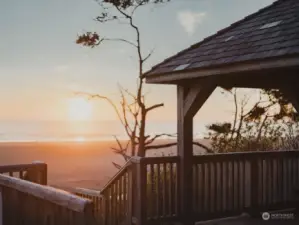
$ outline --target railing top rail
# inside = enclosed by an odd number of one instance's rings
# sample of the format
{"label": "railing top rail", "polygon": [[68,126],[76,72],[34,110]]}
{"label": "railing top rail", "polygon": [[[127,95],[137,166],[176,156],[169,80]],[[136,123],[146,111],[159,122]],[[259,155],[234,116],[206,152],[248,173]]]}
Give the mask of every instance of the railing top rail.
{"label": "railing top rail", "polygon": [[38,163],[25,164],[11,165],[0,165],[0,173],[12,172],[16,172],[23,171],[33,168],[40,167],[41,165],[44,166],[47,164],[40,162]]}
{"label": "railing top rail", "polygon": [[146,164],[150,164],[163,163],[174,163],[179,162],[179,157],[177,156],[166,156],[164,157],[145,157],[141,159],[142,162]]}
{"label": "railing top rail", "polygon": [[77,187],[76,189],[75,187],[75,193],[78,194],[93,196],[98,197],[101,195],[101,191],[94,190],[90,189],[82,188]]}
{"label": "railing top rail", "polygon": [[2,186],[14,189],[20,192],[22,192],[53,203],[74,211],[80,212],[84,212],[92,205],[92,201],[85,199],[79,197],[68,192],[61,190],[48,186],[41,185],[27,181],[12,177],[0,174],[0,186]]}
{"label": "railing top rail", "polygon": [[130,160],[126,162],[124,166],[111,178],[102,189],[100,192],[100,193],[104,192],[107,188],[109,188],[110,185],[115,182],[116,179],[117,181],[118,177],[119,177],[123,174],[125,173],[128,168],[132,163],[131,158]]}
{"label": "railing top rail", "polygon": [[289,156],[298,155],[299,157],[299,150],[290,150],[286,151],[264,151],[240,152],[220,153],[211,154],[201,155],[194,156],[194,159],[197,160],[209,160],[214,161],[212,160],[227,159],[240,159],[245,158],[247,159],[261,157],[268,157],[285,156],[283,155]]}

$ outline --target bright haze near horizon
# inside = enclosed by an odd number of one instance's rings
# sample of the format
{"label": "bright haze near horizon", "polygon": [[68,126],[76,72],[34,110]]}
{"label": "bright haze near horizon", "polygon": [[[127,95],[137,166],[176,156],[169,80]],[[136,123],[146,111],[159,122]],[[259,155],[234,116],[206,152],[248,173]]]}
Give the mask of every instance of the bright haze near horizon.
{"label": "bright haze near horizon", "polygon": [[[1,91],[0,100],[1,107],[0,116],[0,121],[11,121],[15,124],[27,122],[50,121],[60,121],[72,123],[86,121],[92,122],[99,121],[113,121],[117,119],[113,109],[104,101],[87,101],[83,98],[75,95],[75,91],[84,91],[106,95],[118,102],[117,82],[130,90],[134,90],[137,74],[136,56],[134,50],[129,46],[123,43],[107,42],[97,48],[92,49],[74,44],[78,34],[86,31],[96,31],[107,37],[133,39],[133,32],[129,27],[115,23],[101,24],[92,19],[101,14],[101,9],[94,0],[31,0],[27,1],[3,0],[0,3],[0,87]],[[173,0],[169,3],[152,7],[146,6],[137,13],[135,19],[140,27],[143,52],[145,54],[154,48],[154,53],[145,68],[147,70],[164,59],[216,32],[221,29],[270,4],[274,1],[272,0]],[[146,91],[150,91],[148,98],[149,104],[159,101],[164,102],[165,107],[159,109],[149,115],[149,123],[152,123],[152,131],[160,131],[159,124],[166,123],[176,123],[176,90],[174,86],[158,85],[146,85]],[[232,103],[217,90],[212,96],[195,118],[201,125],[216,121],[230,120]]]}

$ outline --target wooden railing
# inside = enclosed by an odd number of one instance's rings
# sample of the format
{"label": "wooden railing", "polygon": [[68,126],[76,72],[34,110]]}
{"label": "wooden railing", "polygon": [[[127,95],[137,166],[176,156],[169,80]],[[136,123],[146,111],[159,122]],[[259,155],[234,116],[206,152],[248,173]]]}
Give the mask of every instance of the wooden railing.
{"label": "wooden railing", "polygon": [[47,185],[47,164],[46,164],[42,162],[36,161],[31,164],[7,165],[1,166],[0,167],[0,174],[3,174],[8,175],[12,177],[15,177],[44,185]]}
{"label": "wooden railing", "polygon": [[93,213],[98,223],[104,222],[105,221],[104,219],[106,215],[105,215],[103,211],[104,209],[104,204],[103,200],[104,200],[103,196],[102,196],[100,191],[93,190],[89,189],[81,188],[76,188],[75,192],[74,194],[78,196],[83,198],[88,199],[93,202]]}
{"label": "wooden railing", "polygon": [[125,223],[129,224],[133,223],[138,224],[142,221],[152,222],[161,221],[168,221],[175,220],[179,214],[178,189],[178,179],[177,175],[178,163],[178,157],[153,157],[147,158],[133,157],[126,164],[110,181],[101,191],[97,191],[80,188],[76,189],[75,194],[81,197],[92,200],[94,204],[94,212],[99,224],[116,225]]}
{"label": "wooden railing", "polygon": [[179,215],[178,188],[178,178],[177,174],[179,163],[179,157],[150,157],[148,158],[144,158],[140,161],[142,169],[145,169],[146,181],[145,189],[147,189],[142,193],[146,193],[146,197],[141,199],[145,199],[144,207],[146,207],[145,212],[145,218],[148,222],[163,221],[168,221],[175,220]]}
{"label": "wooden railing", "polygon": [[5,175],[0,175],[0,200],[0,208],[2,208],[2,220],[0,224],[7,225],[30,225],[34,224],[45,225],[55,225],[59,224],[68,225],[94,225],[95,221],[93,215],[93,206],[91,201],[86,199],[81,198],[64,191],[58,190],[54,188],[34,183]]}
{"label": "wooden railing", "polygon": [[[189,215],[193,216],[192,220],[199,221],[237,215],[246,212],[253,214],[257,212],[280,209],[294,206],[296,198],[294,198],[294,188],[299,186],[299,151],[282,151],[280,152],[255,152],[202,155],[193,157],[193,169],[192,173],[193,189],[193,212]],[[151,157],[145,158],[133,157],[101,191],[91,191],[84,189],[77,189],[77,195],[90,199],[95,203],[95,215],[99,223],[107,225],[130,224],[155,224],[163,222],[180,221],[185,220],[180,210],[179,173],[180,168],[179,157]]]}
{"label": "wooden railing", "polygon": [[[127,162],[125,166],[107,183],[101,191],[95,191],[81,188],[77,188],[75,192],[76,195],[84,198],[89,199],[94,203],[94,215],[98,223],[99,224],[103,224],[112,225],[122,224],[132,217],[131,207],[129,199],[132,199],[132,178],[128,178],[132,175],[131,165],[133,160]],[[129,179],[131,182],[130,184]]]}
{"label": "wooden railing", "polygon": [[193,204],[195,220],[201,220],[227,216],[232,215],[237,215],[243,212],[253,213],[268,210],[282,209],[288,207],[294,206],[296,198],[294,198],[294,188],[299,186],[299,151],[284,151],[282,152],[260,152],[240,153],[222,154],[198,156],[194,157],[193,176]]}

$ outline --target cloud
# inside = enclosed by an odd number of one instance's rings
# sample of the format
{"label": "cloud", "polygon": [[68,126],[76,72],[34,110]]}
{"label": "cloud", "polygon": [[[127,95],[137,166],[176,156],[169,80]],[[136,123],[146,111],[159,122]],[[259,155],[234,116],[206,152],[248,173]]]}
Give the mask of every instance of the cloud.
{"label": "cloud", "polygon": [[204,12],[194,12],[186,10],[187,11],[182,11],[178,12],[177,17],[179,22],[185,30],[190,36],[195,32],[197,25],[201,24],[206,15],[206,13]]}

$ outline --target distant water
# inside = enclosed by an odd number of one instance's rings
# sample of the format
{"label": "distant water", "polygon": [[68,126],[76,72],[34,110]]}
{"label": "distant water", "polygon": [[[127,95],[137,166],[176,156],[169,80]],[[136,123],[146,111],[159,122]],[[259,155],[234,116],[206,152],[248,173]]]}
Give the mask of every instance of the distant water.
{"label": "distant water", "polygon": [[[96,122],[72,122],[50,121],[0,121],[0,142],[42,142],[77,141],[92,141],[109,140],[113,139],[114,134],[120,139],[127,139],[127,138],[122,127],[118,121]],[[147,134],[151,134],[168,133],[172,134],[176,133],[176,121],[171,122],[149,122],[147,125]],[[202,133],[204,130],[204,126],[195,126],[194,130],[195,134]],[[197,137],[201,137],[201,135],[197,135]]]}

